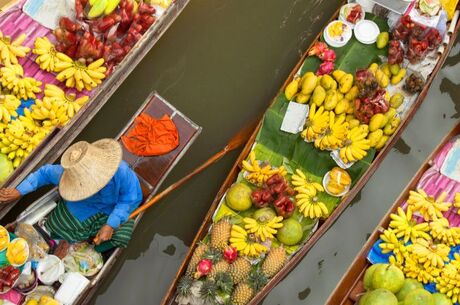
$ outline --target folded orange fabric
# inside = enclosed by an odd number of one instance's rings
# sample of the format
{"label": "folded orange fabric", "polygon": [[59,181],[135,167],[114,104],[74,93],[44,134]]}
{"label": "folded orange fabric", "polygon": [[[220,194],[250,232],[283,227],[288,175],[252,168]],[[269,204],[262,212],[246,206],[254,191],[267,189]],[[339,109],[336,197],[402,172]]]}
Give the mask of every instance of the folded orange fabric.
{"label": "folded orange fabric", "polygon": [[141,113],[135,120],[135,125],[133,129],[129,131],[127,135],[122,137],[122,141],[127,150],[136,155],[141,156],[153,156],[165,154],[175,149],[179,144],[179,135],[176,126],[169,116],[165,115],[160,119],[155,119],[145,113]]}

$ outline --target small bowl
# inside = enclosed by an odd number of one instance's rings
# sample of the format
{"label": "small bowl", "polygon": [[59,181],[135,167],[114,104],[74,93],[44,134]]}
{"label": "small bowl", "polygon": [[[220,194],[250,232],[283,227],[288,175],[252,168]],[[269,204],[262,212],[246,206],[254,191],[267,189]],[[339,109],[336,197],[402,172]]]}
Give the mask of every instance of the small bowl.
{"label": "small bowl", "polygon": [[[47,257],[39,261],[36,270],[37,276],[41,283],[50,286],[54,283],[58,281],[60,276],[65,272],[64,264],[61,259],[54,255],[48,255]],[[46,273],[47,277],[45,279],[44,276]]]}
{"label": "small bowl", "polygon": [[[328,25],[324,31],[324,38],[327,44],[330,46],[335,48],[339,48],[344,46],[348,43],[352,36],[352,29],[349,23],[337,20],[332,22]],[[340,22],[343,24],[344,28],[342,35],[335,37],[331,37],[329,34],[329,28]]]}
{"label": "small bowl", "polygon": [[376,23],[370,20],[362,20],[355,25],[354,30],[354,34],[357,40],[362,43],[365,44],[372,44],[376,42],[377,38],[380,33],[380,29]]}
{"label": "small bowl", "polygon": [[34,282],[29,286],[24,288],[20,288],[18,287],[19,283],[19,279],[20,280],[22,275],[20,275],[20,276],[14,287],[14,289],[21,293],[23,295],[28,295],[35,291],[38,285],[38,279],[36,271],[33,271],[34,277]]}
{"label": "small bowl", "polygon": [[[26,263],[30,255],[30,251],[29,246],[26,240],[18,237],[12,240],[9,245],[10,246],[18,242],[20,241],[18,240],[23,240],[25,241],[25,245],[26,257],[24,261],[20,264],[14,264],[10,262],[11,265],[15,267],[20,267]],[[7,250],[7,260],[8,258],[8,248]]]}
{"label": "small bowl", "polygon": [[330,179],[330,171],[328,171],[324,176],[322,181],[323,187],[327,194],[328,194],[334,197],[342,197],[347,193],[349,192],[351,185],[346,186],[343,192],[339,194],[334,194],[329,191],[327,187],[328,183]]}
{"label": "small bowl", "polygon": [[[361,5],[357,4],[358,3],[348,3],[350,4],[346,4],[341,7],[339,15],[339,20],[343,21],[343,22],[347,23],[352,27],[350,28],[354,28],[355,24],[365,19],[365,14],[364,10]],[[361,9],[362,15],[360,19],[359,19],[354,23],[347,20],[347,16],[346,13],[347,11],[352,9],[356,6],[360,5]]]}

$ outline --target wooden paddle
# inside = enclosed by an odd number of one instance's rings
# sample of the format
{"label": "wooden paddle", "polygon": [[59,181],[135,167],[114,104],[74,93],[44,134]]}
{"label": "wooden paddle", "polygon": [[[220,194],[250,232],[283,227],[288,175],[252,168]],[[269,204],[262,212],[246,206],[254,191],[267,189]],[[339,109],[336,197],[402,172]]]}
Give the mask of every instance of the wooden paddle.
{"label": "wooden paddle", "polygon": [[132,219],[149,208],[162,199],[170,193],[178,188],[183,185],[196,175],[203,171],[205,169],[219,160],[229,152],[237,148],[246,143],[254,130],[258,122],[258,120],[253,123],[247,126],[238,132],[227,144],[223,149],[211,157],[205,162],[190,173],[178,181],[171,185],[144,204],[134,211],[132,213],[129,218]]}

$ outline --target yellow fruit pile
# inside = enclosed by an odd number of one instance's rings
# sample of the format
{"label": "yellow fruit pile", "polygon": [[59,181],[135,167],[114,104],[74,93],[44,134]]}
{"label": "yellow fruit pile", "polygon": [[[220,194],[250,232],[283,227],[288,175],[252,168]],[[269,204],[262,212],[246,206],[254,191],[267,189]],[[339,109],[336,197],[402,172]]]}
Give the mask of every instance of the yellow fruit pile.
{"label": "yellow fruit pile", "polygon": [[438,198],[434,198],[430,196],[428,196],[424,190],[420,188],[416,191],[411,191],[407,202],[410,208],[415,212],[421,214],[425,221],[434,220],[440,218],[444,218],[442,213],[448,211],[452,204],[453,203],[445,202],[444,201],[448,193],[443,192]]}
{"label": "yellow fruit pile", "polygon": [[279,228],[283,227],[282,220],[283,222],[283,217],[277,216],[266,222],[260,222],[255,219],[247,217],[243,218],[244,227],[248,233],[253,233],[256,237],[261,239],[261,241],[265,241],[268,239],[273,239]]}
{"label": "yellow fruit pile", "polygon": [[57,53],[57,58],[61,61],[56,64],[55,71],[60,73],[56,77],[57,81],[65,82],[66,87],[75,88],[79,91],[86,90],[90,91],[97,87],[102,81],[106,77],[105,73],[107,70],[105,66],[103,66],[104,62],[103,58],[98,59],[87,66],[85,62],[80,60],[74,61],[73,59],[62,53]]}
{"label": "yellow fruit pile", "polygon": [[0,81],[3,87],[11,91],[12,94],[19,98],[27,99],[31,98],[36,99],[36,93],[41,93],[41,87],[42,83],[34,78],[30,77],[25,77],[23,69],[21,65],[17,64],[18,65],[11,65],[0,68]]}
{"label": "yellow fruit pile", "polygon": [[24,34],[19,35],[16,39],[12,41],[10,36],[5,36],[0,30],[0,63],[6,66],[14,65],[18,64],[18,58],[22,58],[26,56],[30,52],[30,48],[22,46],[22,44],[27,36]]}
{"label": "yellow fruit pile", "polygon": [[415,242],[419,237],[429,240],[431,239],[430,235],[427,233],[430,229],[429,224],[425,222],[417,223],[413,218],[412,208],[408,208],[406,212],[399,206],[396,214],[390,214],[391,220],[389,226],[395,233],[397,238],[402,238],[405,244],[409,241]]}
{"label": "yellow fruit pile", "polygon": [[232,225],[230,241],[231,246],[233,247],[242,255],[253,257],[259,257],[263,253],[267,252],[269,250],[265,246],[260,243],[255,234],[251,233],[248,233],[245,229],[238,225]]}
{"label": "yellow fruit pile", "polygon": [[260,186],[264,184],[270,177],[276,174],[279,174],[284,177],[287,173],[286,169],[282,166],[278,167],[279,168],[274,168],[269,164],[262,166],[260,165],[258,160],[256,160],[256,156],[254,151],[251,151],[248,157],[249,161],[245,160],[242,161],[242,165],[243,169],[247,172],[247,176],[244,178],[253,184]]}
{"label": "yellow fruit pile", "polygon": [[35,62],[39,65],[41,69],[50,72],[56,72],[56,65],[60,61],[57,55],[58,52],[56,51],[54,46],[47,37],[38,37],[35,41],[34,46],[33,53],[37,55]]}
{"label": "yellow fruit pile", "polygon": [[13,265],[18,265],[16,266],[22,265],[27,261],[29,254],[29,250],[28,245],[26,240],[22,238],[17,238],[10,242],[10,243],[7,249],[6,256],[9,262]]}
{"label": "yellow fruit pile", "polygon": [[0,227],[0,251],[2,251],[8,247],[10,239],[9,236],[9,234],[5,227],[1,226]]}
{"label": "yellow fruit pile", "polygon": [[291,183],[294,187],[294,190],[299,193],[305,193],[319,191],[319,192],[323,192],[324,190],[323,186],[319,183],[315,182],[309,177],[299,169],[296,169],[296,172],[291,177],[292,180]]}
{"label": "yellow fruit pile", "polygon": [[319,200],[317,190],[315,189],[308,189],[304,188],[297,191],[297,193],[295,196],[296,200],[296,204],[299,210],[304,216],[312,219],[323,218],[328,217],[329,213],[327,206]]}
{"label": "yellow fruit pile", "polygon": [[329,173],[329,182],[328,180],[325,186],[327,191],[327,192],[335,196],[338,196],[346,191],[350,186],[352,181],[350,176],[347,171],[343,169],[338,167],[334,167]]}
{"label": "yellow fruit pile", "polygon": [[5,124],[7,124],[10,122],[12,117],[17,117],[18,115],[16,111],[18,107],[19,107],[21,103],[19,99],[18,99],[13,95],[0,95],[0,121]]}

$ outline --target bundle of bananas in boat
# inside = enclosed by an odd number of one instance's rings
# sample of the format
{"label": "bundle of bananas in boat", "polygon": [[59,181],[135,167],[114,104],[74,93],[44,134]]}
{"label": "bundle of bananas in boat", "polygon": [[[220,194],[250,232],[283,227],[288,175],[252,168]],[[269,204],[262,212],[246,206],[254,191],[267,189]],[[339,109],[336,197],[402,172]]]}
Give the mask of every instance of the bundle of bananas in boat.
{"label": "bundle of bananas in boat", "polygon": [[243,220],[245,229],[250,233],[254,234],[263,241],[269,239],[273,239],[277,232],[279,228],[283,227],[282,220],[283,222],[283,216],[277,216],[269,220],[264,221],[258,220],[252,218],[246,217]]}
{"label": "bundle of bananas in boat", "polygon": [[397,238],[403,238],[405,244],[409,241],[415,242],[418,238],[431,239],[430,235],[426,232],[430,231],[430,225],[426,222],[417,223],[417,222],[413,217],[412,209],[408,208],[406,212],[400,207],[398,207],[397,213],[390,214],[391,220],[389,227],[392,228]]}
{"label": "bundle of bananas in boat", "polygon": [[276,168],[272,168],[271,164],[268,164],[261,166],[256,158],[255,152],[251,151],[249,155],[249,161],[245,160],[242,161],[242,166],[244,170],[248,172],[246,179],[250,182],[256,185],[263,185],[271,177],[276,174],[279,174],[284,177],[287,173],[286,169],[282,166]]}
{"label": "bundle of bananas in boat", "polygon": [[12,121],[7,125],[2,133],[0,133],[0,152],[6,155],[13,163],[13,167],[17,168],[27,156],[28,156],[50,131],[51,129],[40,126],[28,113],[24,116],[19,116],[18,119]]}
{"label": "bundle of bananas in boat", "polygon": [[37,55],[35,62],[39,65],[41,69],[50,72],[56,72],[55,67],[56,69],[56,64],[60,61],[58,57],[58,53],[55,49],[54,45],[51,43],[47,37],[38,37],[35,41],[34,46],[33,53]]}
{"label": "bundle of bananas in boat", "polygon": [[322,134],[317,136],[314,142],[315,147],[321,150],[332,150],[340,148],[347,135],[349,123],[345,121],[345,116],[336,116],[334,112],[330,111],[329,114],[329,124]]}
{"label": "bundle of bananas in boat", "polygon": [[67,94],[60,88],[51,84],[46,84],[45,87],[43,100],[36,100],[35,104],[31,106],[31,115],[33,119],[41,121],[44,126],[62,126],[68,123],[88,100],[89,96],[82,96],[77,98],[75,94]]}
{"label": "bundle of bananas in boat", "polygon": [[10,36],[5,36],[0,30],[0,63],[6,66],[18,64],[18,58],[25,57],[28,52],[30,52],[30,48],[23,46],[22,45],[27,35],[23,34],[19,35],[16,39],[12,41]]}
{"label": "bundle of bananas in boat", "polygon": [[231,246],[233,247],[242,255],[253,257],[259,257],[263,253],[267,252],[269,250],[265,246],[261,244],[255,234],[249,233],[242,227],[237,225],[233,225],[231,229],[231,233],[230,242]]}
{"label": "bundle of bananas in boat", "polygon": [[21,103],[19,99],[18,99],[13,95],[0,95],[0,121],[4,124],[8,124],[11,120],[12,117],[17,117],[18,115],[16,111],[18,107],[19,107]]}
{"label": "bundle of bananas in boat", "polygon": [[428,195],[424,190],[420,188],[416,191],[411,191],[407,202],[410,208],[415,212],[419,213],[423,217],[425,221],[434,220],[440,218],[444,218],[442,213],[448,211],[452,204],[444,201],[447,196],[446,192],[441,193],[437,198]]}
{"label": "bundle of bananas in boat", "polygon": [[86,66],[86,60],[79,60],[75,61],[68,56],[62,53],[57,53],[57,57],[61,61],[56,64],[55,69],[59,73],[56,77],[57,81],[65,82],[66,87],[75,88],[79,91],[86,90],[90,91],[97,87],[102,81],[106,77],[105,73],[107,70],[103,64],[105,59],[101,58]]}
{"label": "bundle of bananas in boat", "polygon": [[367,154],[367,152],[370,148],[370,142],[368,138],[367,140],[368,131],[364,124],[360,126],[355,127],[349,131],[343,145],[340,149],[339,155],[342,160],[346,163],[358,161],[363,159]]}
{"label": "bundle of bananas in boat", "polygon": [[27,99],[31,98],[36,99],[36,93],[41,93],[41,87],[42,83],[34,78],[30,77],[24,77],[24,71],[21,65],[11,65],[0,68],[0,72],[1,74],[0,81],[3,87],[7,89],[18,98]]}

